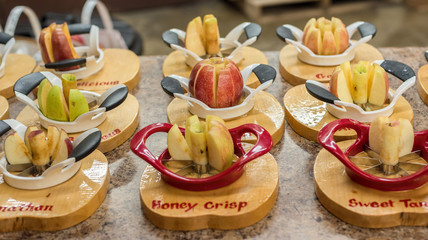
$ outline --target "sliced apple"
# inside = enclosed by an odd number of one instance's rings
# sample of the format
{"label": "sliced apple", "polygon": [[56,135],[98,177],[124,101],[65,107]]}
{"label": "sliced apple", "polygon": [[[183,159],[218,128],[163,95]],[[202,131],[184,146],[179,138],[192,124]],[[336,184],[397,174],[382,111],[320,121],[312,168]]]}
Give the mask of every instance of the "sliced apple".
{"label": "sliced apple", "polygon": [[63,92],[65,100],[66,100],[67,104],[69,103],[69,93],[71,89],[77,89],[77,82],[76,78],[74,74],[62,74],[61,76]]}
{"label": "sliced apple", "polygon": [[409,120],[400,118],[398,120],[400,124],[400,136],[399,153],[399,157],[401,157],[412,152],[414,143],[414,134],[413,127]]}
{"label": "sliced apple", "polygon": [[316,54],[321,54],[322,52],[322,38],[320,29],[315,28],[315,27],[313,24],[308,30],[307,36],[306,36],[304,44],[307,47],[313,52]]}
{"label": "sliced apple", "polygon": [[[323,36],[322,45],[322,55],[335,55],[336,53],[336,47],[335,38],[330,28],[329,28],[330,30],[324,32]],[[330,26],[332,25],[327,25]]]}
{"label": "sliced apple", "polygon": [[58,144],[60,137],[60,132],[56,126],[48,126],[47,135],[49,151],[49,155],[52,156]]}
{"label": "sliced apple", "polygon": [[167,135],[167,142],[168,150],[173,160],[192,160],[191,153],[191,151],[184,137],[179,129],[177,124],[174,124],[169,131]]}
{"label": "sliced apple", "polygon": [[228,130],[224,124],[219,121],[213,120],[210,123],[209,131],[207,133],[207,139],[208,155],[209,165],[215,169],[219,171],[223,171],[231,165],[233,160],[234,150],[234,146],[232,138]]}
{"label": "sliced apple", "polygon": [[4,152],[5,150],[6,159],[10,165],[19,164],[31,163],[31,155],[26,145],[17,132],[12,133],[6,137],[4,144]]}
{"label": "sliced apple", "polygon": [[351,91],[349,88],[348,84],[348,80],[345,75],[345,72],[340,69],[340,67],[337,67],[333,74],[329,84],[331,92],[342,101],[346,102],[353,103],[353,100],[351,95]]}
{"label": "sliced apple", "polygon": [[42,167],[46,165],[50,162],[49,151],[48,142],[45,134],[43,130],[37,130],[30,132],[28,135],[28,140],[31,147],[32,157],[32,161],[33,165]]}
{"label": "sliced apple", "polygon": [[34,131],[39,130],[39,128],[35,126],[29,126],[29,128],[28,126],[24,135],[24,141],[27,148],[31,156],[32,153],[30,144],[28,140],[28,136],[30,132]]}
{"label": "sliced apple", "polygon": [[42,113],[42,114],[46,116],[47,100],[46,102],[48,94],[52,87],[51,83],[45,77],[44,81],[43,79],[39,85],[39,86],[37,94],[38,104],[39,108]]}
{"label": "sliced apple", "polygon": [[54,165],[62,161],[66,160],[73,149],[71,141],[68,136],[66,132],[62,129],[61,129],[59,138],[57,146],[55,149],[51,158],[52,162],[52,165]]}
{"label": "sliced apple", "polygon": [[372,68],[371,75],[368,82],[368,90],[369,88],[368,97],[368,102],[374,105],[378,106],[382,106],[385,102],[388,96],[389,86],[389,82],[387,74],[385,70],[377,64],[374,64]]}
{"label": "sliced apple", "polygon": [[208,15],[204,16],[204,20],[203,24],[205,36],[205,47],[207,54],[215,55],[219,53],[220,51],[220,38],[217,20],[214,16],[207,17],[207,16]]}
{"label": "sliced apple", "polygon": [[189,121],[188,125],[186,121],[186,131],[185,129],[186,140],[190,139],[191,144],[187,146],[189,146],[191,151],[192,159],[193,160],[195,164],[205,166],[208,162],[207,157],[206,136],[205,129],[199,120],[199,119],[192,116],[192,120]]}
{"label": "sliced apple", "polygon": [[391,122],[393,123],[388,123],[384,125],[381,129],[381,134],[380,136],[382,140],[381,141],[380,158],[383,164],[390,165],[394,166],[398,164],[400,147],[400,126],[399,122]]}
{"label": "sliced apple", "polygon": [[368,81],[368,70],[364,64],[361,63],[357,63],[359,64],[354,65],[352,73],[353,73],[352,82],[351,80],[352,86],[351,93],[352,95],[353,101],[358,104],[363,104],[367,103]]}
{"label": "sliced apple", "polygon": [[[188,23],[186,30],[185,45],[186,49],[187,49],[195,53],[200,56],[202,56],[206,54],[204,43],[202,36],[203,36],[203,32],[202,23],[200,17],[197,17]],[[202,31],[202,35],[201,35],[201,31]]]}
{"label": "sliced apple", "polygon": [[54,85],[50,90],[47,97],[46,102],[46,117],[51,119],[53,120],[64,121],[68,121],[69,117],[69,113],[65,98],[64,97],[62,89],[58,86]]}
{"label": "sliced apple", "polygon": [[70,89],[69,96],[69,117],[70,121],[74,121],[77,117],[87,112],[89,112],[89,106],[87,101],[84,95],[77,89]]}

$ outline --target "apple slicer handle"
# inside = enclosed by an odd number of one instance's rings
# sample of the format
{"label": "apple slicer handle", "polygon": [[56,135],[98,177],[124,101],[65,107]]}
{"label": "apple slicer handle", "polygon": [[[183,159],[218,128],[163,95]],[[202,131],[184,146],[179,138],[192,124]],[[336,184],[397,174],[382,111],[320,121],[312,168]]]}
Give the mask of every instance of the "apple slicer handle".
{"label": "apple slicer handle", "polygon": [[288,38],[289,39],[295,41],[297,40],[293,34],[290,28],[284,25],[280,25],[276,30],[276,33],[277,35],[281,40],[286,42]]}
{"label": "apple slicer handle", "polygon": [[85,64],[86,64],[86,58],[76,58],[74,59],[68,59],[45,64],[44,67],[48,69],[59,69],[71,67],[78,66]]}
{"label": "apple slicer handle", "polygon": [[[162,173],[165,173],[165,168],[160,161],[158,161],[156,157],[152,154],[145,144],[146,140],[153,134],[160,132],[168,132],[173,125],[166,123],[155,123],[145,127],[136,133],[131,140],[130,145],[131,150],[138,156],[154,167],[154,168]],[[180,129],[183,134],[184,129]]]}
{"label": "apple slicer handle", "polygon": [[13,37],[13,36],[3,32],[0,32],[0,44],[5,44],[10,41]]}
{"label": "apple slicer handle", "polygon": [[257,38],[254,41],[261,35],[262,29],[260,25],[255,23],[251,23],[245,27],[244,30],[245,33],[248,40],[252,39],[253,38]]}
{"label": "apple slicer handle", "polygon": [[428,61],[428,52],[427,50],[424,54],[426,61]]}
{"label": "apple slicer handle", "polygon": [[15,84],[14,85],[14,92],[18,92],[24,95],[27,95],[40,84],[42,80],[46,78],[47,77],[40,72],[36,72],[24,76],[17,80]]}
{"label": "apple slicer handle", "polygon": [[109,111],[115,108],[121,104],[125,101],[127,97],[129,92],[128,87],[123,84],[120,84],[106,91],[100,98],[104,99],[103,100],[99,107],[100,108],[104,107],[105,109],[106,107],[106,111]]}
{"label": "apple slicer handle", "polygon": [[[255,124],[245,124],[230,130],[235,147],[235,153],[238,149],[242,153],[244,153],[236,163],[238,168],[243,167],[247,163],[269,152],[273,145],[272,137],[268,131],[259,125]],[[241,138],[245,133],[249,133],[253,134],[257,137],[257,141],[253,147],[246,153],[245,152],[242,146]]]}
{"label": "apple slicer handle", "polygon": [[272,83],[273,83],[276,77],[276,71],[272,66],[264,64],[260,64],[251,71],[257,76],[257,77],[260,83],[262,84],[268,81],[271,81],[272,79]]}
{"label": "apple slicer handle", "polygon": [[101,141],[101,131],[95,128],[93,129],[87,130],[84,134],[86,135],[84,139],[75,147],[73,149],[68,158],[75,158],[76,162],[81,160],[87,156],[95,150],[99,145]]}
{"label": "apple slicer handle", "polygon": [[[365,143],[368,143],[369,130],[369,126],[352,119],[338,119],[328,124],[319,131],[318,138],[318,142],[328,151],[332,154],[338,159],[347,167],[353,170],[357,170],[357,167],[349,160],[348,155],[354,155],[357,153],[362,151]],[[355,142],[344,152],[340,149],[334,139],[334,134],[341,129],[351,129],[355,130],[357,134],[357,138]]]}
{"label": "apple slicer handle", "polygon": [[327,89],[317,85],[322,83],[315,82],[311,80],[307,80],[305,83],[305,86],[309,94],[317,99],[327,103],[334,104],[335,104],[335,101],[340,101],[340,99],[333,94],[328,90]]}
{"label": "apple slicer handle", "polygon": [[376,60],[374,62],[380,65],[387,72],[393,75],[398,78],[402,81],[405,82],[413,78],[416,78],[416,75],[412,68],[405,64],[397,61],[389,60]]}
{"label": "apple slicer handle", "polygon": [[180,42],[178,34],[171,30],[166,30],[168,31],[163,32],[162,36],[162,40],[170,47],[172,48],[172,45],[176,45],[179,46],[180,44]]}
{"label": "apple slicer handle", "polygon": [[91,29],[93,26],[94,25],[86,24],[69,24],[68,27],[70,34],[71,35],[86,34],[90,33]]}
{"label": "apple slicer handle", "polygon": [[7,132],[7,131],[11,130],[11,126],[4,121],[2,120],[0,120],[0,136],[1,136]]}
{"label": "apple slicer handle", "polygon": [[361,36],[361,38],[368,37],[366,36],[371,36],[373,39],[376,34],[377,30],[376,26],[370,23],[366,22],[364,22],[364,23],[359,26],[358,25],[358,30]]}
{"label": "apple slicer handle", "polygon": [[165,93],[166,93],[171,96],[174,96],[174,94],[184,94],[184,92],[179,80],[177,80],[175,75],[171,76],[168,76],[161,80],[161,86]]}

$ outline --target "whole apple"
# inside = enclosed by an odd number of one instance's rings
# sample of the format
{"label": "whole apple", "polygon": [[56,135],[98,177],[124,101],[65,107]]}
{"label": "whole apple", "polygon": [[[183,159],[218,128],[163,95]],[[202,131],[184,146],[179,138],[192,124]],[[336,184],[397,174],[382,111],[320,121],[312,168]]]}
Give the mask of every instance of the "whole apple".
{"label": "whole apple", "polygon": [[214,58],[205,59],[197,63],[192,70],[190,75],[189,88],[190,94],[197,99],[203,102],[213,108],[219,108],[230,107],[238,104],[242,95],[243,85],[243,79],[239,69],[233,61],[229,59],[217,57],[212,57]]}

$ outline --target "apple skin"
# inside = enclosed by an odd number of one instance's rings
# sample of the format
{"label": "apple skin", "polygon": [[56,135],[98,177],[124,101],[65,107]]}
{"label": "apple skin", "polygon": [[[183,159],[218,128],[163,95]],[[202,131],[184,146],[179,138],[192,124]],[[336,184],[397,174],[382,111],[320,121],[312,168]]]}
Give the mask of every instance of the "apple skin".
{"label": "apple skin", "polygon": [[333,73],[330,82],[329,86],[330,88],[330,92],[331,92],[342,101],[346,102],[353,103],[353,101],[349,87],[348,83],[348,79],[347,79],[344,71],[342,71],[340,67],[337,67]]}
{"label": "apple skin", "polygon": [[228,59],[216,57],[203,60],[197,63],[190,74],[189,89],[191,95],[213,108],[222,108],[234,106],[238,103],[242,95],[243,83],[242,76],[239,69],[235,63]]}
{"label": "apple skin", "polygon": [[389,87],[389,81],[388,76],[385,70],[377,64],[373,64],[368,83],[368,102],[374,105],[381,106],[384,104],[388,97]]}
{"label": "apple skin", "polygon": [[49,63],[54,62],[53,52],[52,45],[52,30],[56,28],[56,23],[52,23],[51,25],[41,31],[39,38],[39,43],[41,51],[42,59],[44,63]]}
{"label": "apple skin", "polygon": [[186,50],[187,49],[195,53],[199,56],[202,56],[206,54],[204,39],[205,39],[204,34],[201,17],[197,17],[188,23],[186,30],[185,43]]}
{"label": "apple skin", "polygon": [[26,145],[17,132],[12,133],[6,137],[4,144],[4,149],[6,158],[9,164],[14,165],[14,164],[18,164],[31,163],[31,158],[32,160],[31,154],[26,146]]}
{"label": "apple skin", "polygon": [[212,120],[209,125],[210,125],[209,130],[207,133],[207,138],[208,158],[210,166],[219,171],[223,171],[232,165],[234,153],[234,147],[233,140],[226,126],[222,123],[216,120]]}

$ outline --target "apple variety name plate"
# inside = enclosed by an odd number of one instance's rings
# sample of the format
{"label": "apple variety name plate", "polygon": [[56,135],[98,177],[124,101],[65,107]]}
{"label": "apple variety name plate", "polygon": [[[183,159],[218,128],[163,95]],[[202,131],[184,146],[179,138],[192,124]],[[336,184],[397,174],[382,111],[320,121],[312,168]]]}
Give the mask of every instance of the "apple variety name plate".
{"label": "apple variety name plate", "polygon": [[[428,104],[428,64],[423,66],[418,70],[418,74],[417,89],[419,94],[422,100],[427,104]],[[428,51],[427,53],[426,51],[425,56],[428,62]]]}
{"label": "apple variety name plate", "polygon": [[0,232],[6,232],[24,230],[49,231],[54,231],[67,228],[82,222],[94,213],[102,203],[107,193],[110,176],[106,157],[100,151],[96,150],[82,160],[80,168],[76,174],[64,183],[52,187],[39,190],[24,190],[15,188],[8,185],[4,180],[2,174],[0,174]]}
{"label": "apple variety name plate", "polygon": [[9,118],[9,106],[8,102],[6,98],[0,95],[0,120]]}
{"label": "apple variety name plate", "polygon": [[163,181],[159,172],[151,166],[147,166],[142,176],[140,184],[140,193],[143,211],[145,216],[155,225],[161,228],[173,230],[196,230],[209,228],[216,229],[233,229],[242,228],[254,224],[268,214],[275,203],[278,193],[278,167],[275,159],[268,153],[246,164],[244,168],[244,172],[240,178],[228,186],[208,191],[190,191],[176,188]]}
{"label": "apple variety name plate", "polygon": [[[315,98],[309,94],[304,84],[293,87],[288,91],[287,91],[284,97],[284,101],[285,113],[287,121],[296,133],[307,139],[314,141],[317,141],[317,137],[320,130],[327,124],[338,119],[328,112],[326,103]],[[390,117],[395,119],[404,118],[412,122],[413,120],[413,111],[411,105],[401,95],[397,101]],[[355,131],[348,129],[344,129],[336,132],[335,136],[339,142],[344,140],[356,138]]]}
{"label": "apple variety name plate", "polygon": [[[404,191],[383,191],[364,186],[352,180],[345,172],[345,166],[335,157],[325,149],[322,149],[315,160],[314,169],[314,176],[316,188],[316,195],[324,207],[337,217],[346,222],[360,227],[379,228],[398,226],[402,225],[413,226],[428,226],[428,214],[426,210],[427,205],[428,185],[425,184],[417,188]],[[340,149],[344,150],[354,143],[353,139],[337,143]],[[426,165],[426,161],[421,158],[420,160],[415,160],[415,164],[421,164]],[[361,167],[368,167],[363,165]]]}
{"label": "apple variety name plate", "polygon": [[[98,148],[102,153],[110,151],[124,142],[131,137],[138,125],[139,104],[136,98],[129,93],[124,102],[115,108],[107,112],[105,112],[106,116],[105,120],[99,125],[96,127],[101,131],[102,135],[101,142]],[[18,115],[16,119],[25,125],[28,126],[40,123],[39,114],[29,106],[26,106]],[[80,131],[79,133],[69,133],[70,138],[75,138],[80,135]]]}
{"label": "apple variety name plate", "polygon": [[[298,59],[298,50],[296,46],[288,44],[280,51],[279,62],[279,68],[281,76],[289,83],[293,85],[297,85],[305,83],[305,81],[309,79],[314,80],[321,82],[329,82],[329,81],[336,66],[318,66],[312,65],[305,63]],[[352,64],[361,61],[367,61],[382,60],[383,58],[382,54],[374,47],[365,43],[360,45],[355,48],[355,56],[351,62]]]}

